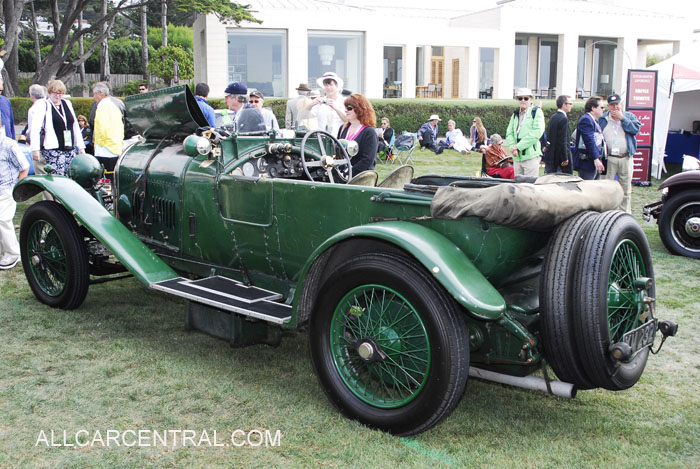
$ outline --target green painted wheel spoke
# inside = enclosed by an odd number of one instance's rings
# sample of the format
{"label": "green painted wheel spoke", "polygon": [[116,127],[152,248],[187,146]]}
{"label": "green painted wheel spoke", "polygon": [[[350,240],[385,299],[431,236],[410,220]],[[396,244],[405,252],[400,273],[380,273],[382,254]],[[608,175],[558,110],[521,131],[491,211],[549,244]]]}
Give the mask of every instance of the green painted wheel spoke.
{"label": "green painted wheel spoke", "polygon": [[607,311],[610,340],[614,342],[622,340],[624,334],[636,328],[639,323],[638,317],[643,308],[642,301],[643,295],[638,292],[635,287],[635,282],[638,278],[647,276],[645,270],[640,251],[633,241],[626,239],[616,246],[609,271],[608,296],[608,304]]}
{"label": "green painted wheel spoke", "polygon": [[390,366],[385,361],[381,364],[383,369],[383,370],[389,374],[392,378],[392,382],[398,387],[402,388],[408,393],[412,393],[413,389],[404,382],[406,381],[402,379],[393,371],[395,370],[400,371],[407,378],[414,383],[415,386],[420,386],[420,383],[403,370],[394,362],[394,366]]}
{"label": "green painted wheel spoke", "polygon": [[[398,292],[385,286],[372,284],[355,287],[340,300],[331,320],[330,350],[338,373],[350,391],[363,401],[373,406],[383,408],[398,408],[415,399],[426,384],[431,366],[430,342],[421,317],[411,303]],[[381,351],[375,351],[375,356],[366,360],[359,356],[352,345],[354,340],[372,340]]]}
{"label": "green painted wheel spoke", "polygon": [[[414,386],[420,386],[420,382],[414,378],[411,374],[407,372],[405,368],[395,361],[393,358],[389,357],[394,369],[401,372],[401,373],[408,381],[413,383]],[[397,381],[404,385],[409,391],[411,389],[403,382],[406,380],[399,379],[399,376],[394,375]],[[388,364],[385,362],[383,363],[389,368]]]}
{"label": "green painted wheel spoke", "polygon": [[[68,258],[60,236],[51,224],[45,220],[38,220],[30,226],[28,232],[27,255],[30,260],[29,267],[37,284],[42,291],[51,296],[58,296],[64,291],[68,280]],[[38,263],[34,264],[34,259],[39,259]]]}

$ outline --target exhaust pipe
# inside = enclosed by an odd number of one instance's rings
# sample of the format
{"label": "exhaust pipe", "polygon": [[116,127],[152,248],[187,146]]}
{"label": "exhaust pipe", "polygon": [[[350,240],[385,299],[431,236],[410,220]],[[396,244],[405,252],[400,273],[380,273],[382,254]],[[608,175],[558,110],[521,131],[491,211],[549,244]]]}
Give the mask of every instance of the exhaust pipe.
{"label": "exhaust pipe", "polygon": [[554,380],[546,381],[543,377],[533,376],[518,377],[495,372],[469,366],[469,376],[480,379],[532,390],[539,391],[565,398],[573,399],[577,393],[577,387],[573,384]]}

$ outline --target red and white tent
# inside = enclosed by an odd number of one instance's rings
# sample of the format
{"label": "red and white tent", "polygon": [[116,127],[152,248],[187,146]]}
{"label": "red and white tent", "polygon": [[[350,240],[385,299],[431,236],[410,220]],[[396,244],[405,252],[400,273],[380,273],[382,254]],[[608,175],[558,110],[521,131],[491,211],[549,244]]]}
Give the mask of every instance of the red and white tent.
{"label": "red and white tent", "polygon": [[700,120],[700,44],[694,45],[662,62],[646,69],[658,71],[657,91],[653,147],[652,152],[652,175],[658,179],[665,169],[663,162],[668,133],[669,129],[678,130],[691,130],[693,121]]}

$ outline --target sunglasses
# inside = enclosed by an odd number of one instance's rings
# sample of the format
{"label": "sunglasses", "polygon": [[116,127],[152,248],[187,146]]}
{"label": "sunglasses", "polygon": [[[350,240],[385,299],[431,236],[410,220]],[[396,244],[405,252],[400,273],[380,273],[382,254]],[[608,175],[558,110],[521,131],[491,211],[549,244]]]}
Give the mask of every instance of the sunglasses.
{"label": "sunglasses", "polygon": [[251,100],[249,101],[251,104],[255,104],[261,102],[258,100]]}
{"label": "sunglasses", "polygon": [[351,111],[355,109],[355,107],[351,105],[346,105],[345,108],[346,110]]}
{"label": "sunglasses", "polygon": [[521,101],[529,101],[530,98],[527,96],[521,96],[516,98],[518,99],[516,100]]}

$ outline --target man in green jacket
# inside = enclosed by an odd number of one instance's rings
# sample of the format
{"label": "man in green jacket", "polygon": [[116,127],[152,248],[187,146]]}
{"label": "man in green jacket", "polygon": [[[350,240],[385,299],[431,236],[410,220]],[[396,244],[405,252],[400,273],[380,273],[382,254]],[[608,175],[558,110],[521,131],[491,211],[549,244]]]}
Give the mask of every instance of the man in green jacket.
{"label": "man in green jacket", "polygon": [[534,96],[531,90],[527,88],[518,88],[516,92],[516,98],[519,103],[519,109],[514,112],[510,119],[506,134],[506,144],[510,146],[510,150],[513,157],[515,176],[521,175],[536,178],[539,174],[539,166],[542,153],[540,138],[543,134],[545,129],[544,116],[542,110],[533,104]]}

